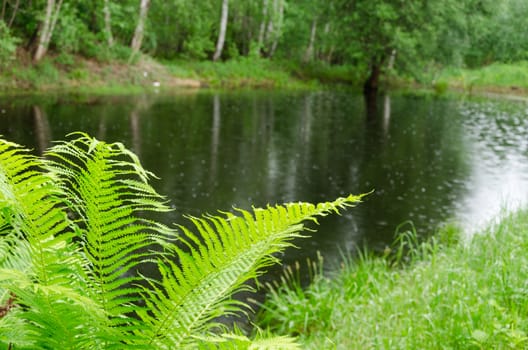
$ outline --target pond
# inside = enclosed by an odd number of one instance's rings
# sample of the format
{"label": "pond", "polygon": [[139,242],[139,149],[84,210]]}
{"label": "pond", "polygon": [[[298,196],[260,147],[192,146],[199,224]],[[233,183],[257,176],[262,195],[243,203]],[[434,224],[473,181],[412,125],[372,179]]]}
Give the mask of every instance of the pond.
{"label": "pond", "polygon": [[176,211],[161,219],[167,223],[184,223],[183,214],[195,215],[238,207],[247,208],[291,201],[325,201],[352,193],[357,194],[375,190],[362,203],[338,216],[326,217],[311,238],[297,242],[299,249],[288,250],[283,258],[288,263],[315,256],[318,251],[329,261],[339,261],[342,255],[364,245],[376,250],[382,250],[393,241],[396,228],[403,223],[412,224],[419,234],[428,235],[447,222],[458,222],[469,234],[482,227],[504,209],[526,204],[528,197],[528,102],[503,99],[473,99],[408,96],[380,96],[375,107],[367,109],[362,96],[345,91],[301,92],[244,91],[219,93],[201,91],[111,97],[70,95],[0,98],[0,134],[10,140],[41,151],[70,132],[81,130],[107,142],[120,141],[137,153],[145,167],[161,177],[152,184],[161,193],[167,195]]}

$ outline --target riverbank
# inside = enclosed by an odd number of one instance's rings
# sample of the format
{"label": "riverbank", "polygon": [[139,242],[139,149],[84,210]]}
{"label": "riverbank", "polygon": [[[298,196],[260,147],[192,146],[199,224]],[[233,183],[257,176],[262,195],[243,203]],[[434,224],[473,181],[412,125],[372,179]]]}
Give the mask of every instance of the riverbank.
{"label": "riverbank", "polygon": [[495,63],[478,68],[472,69],[448,67],[432,72],[422,81],[423,85],[429,85],[432,90],[438,94],[442,94],[448,91],[456,91],[471,94],[477,94],[488,93],[506,95],[518,95],[516,96],[528,95],[528,61],[521,61],[509,64]]}
{"label": "riverbank", "polygon": [[[460,232],[455,228],[444,230],[434,241],[417,245],[409,234],[402,242],[404,249],[396,249],[384,257],[374,257],[367,254],[357,261],[344,264],[340,271],[331,276],[318,275],[312,285],[303,290],[294,282],[292,288],[280,287],[272,292],[259,321],[261,326],[270,328],[280,334],[298,335],[303,349],[497,349],[528,348],[528,211],[524,210],[508,216],[484,232],[477,234],[468,242],[454,243]],[[398,261],[398,253],[411,247],[407,261]]]}
{"label": "riverbank", "polygon": [[[330,86],[334,87],[341,86],[359,90],[365,77],[361,70],[351,65],[333,66],[320,62],[305,63],[283,60],[275,60],[247,57],[221,62],[180,60],[160,62],[145,54],[131,62],[118,59],[106,62],[102,62],[68,54],[54,55],[50,54],[38,64],[31,64],[30,54],[20,51],[15,62],[0,72],[0,93],[26,93],[58,91],[114,94],[165,89],[186,89],[215,88],[219,89],[248,88],[316,89]],[[417,79],[403,76],[393,73],[384,78],[381,84],[383,90],[419,90],[438,95],[442,95],[449,92],[469,94],[495,94],[521,96],[528,95],[528,62],[523,61],[512,64],[501,64],[497,63],[477,69],[448,68],[428,70]]]}
{"label": "riverbank", "polygon": [[159,62],[148,56],[144,55],[132,62],[117,60],[106,62],[86,59],[80,56],[66,55],[50,55],[37,64],[32,64],[28,55],[21,52],[16,62],[2,70],[0,74],[0,93],[46,92],[60,90],[95,93],[109,93],[130,92],[157,89],[174,89],[183,88],[188,89],[209,88],[269,88],[310,89],[318,87],[321,82],[349,83],[350,76],[346,69],[340,68],[323,70],[313,66],[308,66],[301,69],[291,62],[242,57],[238,59],[224,62],[196,61],[175,61]]}
{"label": "riverbank", "polygon": [[182,77],[171,74],[166,67],[148,56],[142,56],[132,63],[118,60],[103,62],[86,59],[80,56],[65,55],[49,56],[37,64],[32,64],[27,54],[20,53],[17,62],[4,69],[0,75],[0,92],[6,93],[43,92],[62,90],[84,92],[103,92],[114,93],[136,91],[157,88],[199,88],[203,85],[200,80],[187,77]]}

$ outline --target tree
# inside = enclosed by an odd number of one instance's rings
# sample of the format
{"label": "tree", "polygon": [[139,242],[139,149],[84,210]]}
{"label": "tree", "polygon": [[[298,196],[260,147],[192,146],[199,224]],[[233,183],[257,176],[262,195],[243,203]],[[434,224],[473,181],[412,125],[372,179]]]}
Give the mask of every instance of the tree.
{"label": "tree", "polygon": [[[0,20],[5,21],[7,25],[8,28],[11,28],[18,11],[20,3],[20,0],[16,0],[15,4],[13,5],[7,2],[9,1],[7,0],[3,0],[1,13],[0,14]],[[8,7],[12,7],[9,21],[6,21],[7,9],[8,5],[10,6]]]}
{"label": "tree", "polygon": [[222,0],[222,6],[220,23],[218,39],[215,52],[213,56],[213,61],[217,61],[221,56],[224,45],[226,33],[228,18],[229,0]]}
{"label": "tree", "polygon": [[58,0],[57,4],[54,0],[48,0],[47,4],[44,18],[40,24],[40,28],[38,38],[37,48],[33,58],[35,62],[39,62],[43,58],[47,51],[59,14],[60,10],[63,0]]}
{"label": "tree", "polygon": [[109,47],[113,47],[114,41],[112,31],[112,26],[111,13],[109,5],[109,0],[104,0],[104,5],[103,9],[104,17],[104,29],[107,40],[107,43]]}
{"label": "tree", "polygon": [[283,28],[284,12],[284,0],[273,0],[273,11],[269,20],[266,34],[266,38],[269,42],[267,52],[267,57],[272,57],[276,50],[278,45],[279,39],[282,35]]}
{"label": "tree", "polygon": [[315,59],[321,47],[331,46],[329,36],[321,35],[321,28],[330,28],[326,24],[331,22],[337,23],[337,16],[333,16],[331,10],[335,4],[335,0],[331,1],[315,0],[300,0],[293,3],[288,3],[284,10],[283,1],[280,2],[280,11],[284,11],[280,34],[282,43],[287,43],[287,45],[275,45],[282,55],[296,60],[300,60],[305,62]]}
{"label": "tree", "polygon": [[317,30],[317,18],[314,18],[312,21],[310,33],[310,37],[307,49],[306,49],[303,60],[307,62],[311,61],[313,59],[314,51],[315,41]]}
{"label": "tree", "polygon": [[262,16],[259,28],[258,43],[259,50],[263,47],[264,43],[265,34],[266,28],[266,24],[268,9],[269,0],[262,0]]}
{"label": "tree", "polygon": [[340,43],[346,43],[346,48],[341,44],[339,48],[347,61],[352,62],[364,67],[365,73],[363,88],[366,93],[378,91],[380,77],[389,58],[394,50],[398,53],[398,59],[413,62],[419,61],[428,53],[421,51],[427,40],[434,42],[438,28],[433,25],[440,23],[437,17],[431,17],[432,12],[437,16],[443,16],[445,8],[452,5],[453,1],[444,1],[436,0],[432,1],[420,0],[412,1],[390,0],[340,0],[338,6],[338,13],[349,14],[339,19],[340,31]]}
{"label": "tree", "polygon": [[150,5],[150,0],[141,0],[140,4],[139,15],[137,23],[131,43],[131,47],[133,54],[137,54],[140,51],[144,35],[145,25],[148,13],[148,9]]}

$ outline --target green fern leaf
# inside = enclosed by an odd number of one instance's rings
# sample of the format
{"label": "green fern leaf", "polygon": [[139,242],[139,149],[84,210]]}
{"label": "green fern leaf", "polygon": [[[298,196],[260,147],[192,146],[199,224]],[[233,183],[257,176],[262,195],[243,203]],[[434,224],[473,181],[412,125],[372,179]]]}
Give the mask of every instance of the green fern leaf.
{"label": "green fern leaf", "polygon": [[40,160],[33,156],[26,150],[15,144],[0,139],[0,206],[2,213],[2,231],[7,232],[7,239],[17,238],[30,242],[27,247],[31,250],[30,259],[30,272],[41,284],[54,284],[54,278],[61,278],[61,273],[54,273],[53,269],[62,269],[62,262],[56,257],[63,251],[69,254],[70,248],[66,248],[67,243],[71,241],[74,235],[71,223],[61,209],[61,203],[57,198],[60,192],[50,177],[40,171],[42,167]]}
{"label": "green fern leaf", "polygon": [[119,143],[110,144],[91,138],[84,134],[78,134],[78,138],[68,142],[61,142],[45,153],[50,160],[47,167],[61,185],[75,215],[79,218],[77,222],[82,228],[82,238],[83,250],[91,271],[88,282],[93,298],[99,301],[103,309],[111,318],[111,325],[131,326],[136,320],[122,315],[131,313],[138,308],[135,304],[141,290],[134,282],[141,278],[135,273],[139,266],[153,257],[153,253],[149,251],[158,241],[169,239],[174,235],[174,231],[163,225],[140,217],[143,212],[165,212],[170,210],[165,201],[148,183],[151,174],[143,169],[136,156]]}
{"label": "green fern leaf", "polygon": [[[165,212],[170,210],[165,201],[147,182],[154,175],[143,169],[137,157],[120,143],[107,144],[83,134],[76,134],[77,138],[57,144],[46,153],[47,160],[39,159],[15,144],[0,139],[0,277],[0,305],[14,305],[0,320],[0,347],[81,349],[105,349],[138,348],[175,349],[185,347],[202,347],[209,338],[212,347],[225,348],[271,348],[275,347],[296,348],[292,338],[262,337],[252,340],[239,334],[213,335],[212,330],[220,325],[214,322],[216,317],[240,311],[247,307],[245,303],[231,299],[232,294],[250,288],[245,282],[260,275],[265,267],[278,261],[274,254],[291,245],[294,238],[303,236],[304,222],[358,203],[362,196],[351,196],[322,204],[294,203],[260,209],[189,218],[193,226],[192,230],[180,226],[180,237],[171,228],[143,217],[146,212]],[[142,265],[157,263],[161,277],[157,282],[138,273]],[[142,279],[147,280],[147,285],[138,283]]]}
{"label": "green fern leaf", "polygon": [[349,196],[335,201],[316,205],[305,203],[294,203],[262,209],[253,208],[253,213],[238,209],[240,216],[225,212],[223,216],[206,216],[202,218],[190,217],[197,234],[181,226],[183,247],[170,247],[180,264],[167,259],[158,265],[162,276],[161,286],[153,283],[152,290],[146,292],[146,299],[149,312],[140,312],[140,317],[149,327],[142,330],[142,335],[147,336],[154,347],[161,349],[179,348],[193,343],[193,335],[203,333],[218,325],[212,322],[216,317],[241,309],[239,305],[229,298],[235,292],[248,288],[244,283],[249,279],[257,277],[263,268],[275,262],[274,253],[282,251],[291,244],[293,238],[302,236],[301,232],[304,228],[303,221],[312,220],[360,202],[361,196]]}
{"label": "green fern leaf", "polygon": [[[58,331],[58,323],[54,328],[50,328],[50,320],[64,319],[64,315],[79,315],[75,310],[85,309],[88,301],[79,294],[83,272],[77,248],[72,240],[76,233],[74,226],[63,211],[64,205],[59,199],[62,191],[55,184],[52,177],[42,171],[43,165],[41,160],[30,154],[27,149],[0,139],[0,224],[2,236],[0,266],[0,303],[4,303],[7,299],[14,298],[14,303],[27,306],[23,309],[10,310],[5,318],[11,320],[15,324],[24,324],[25,329],[8,340],[17,347],[34,343],[33,347],[52,348],[54,343],[75,344],[75,340],[82,336],[87,317],[74,317],[63,320],[64,328],[67,332]],[[38,304],[40,308],[32,307]],[[3,317],[2,324],[6,325]]]}
{"label": "green fern leaf", "polygon": [[242,333],[236,326],[232,333],[226,333],[218,335],[198,336],[194,337],[197,341],[199,349],[226,350],[300,350],[301,348],[294,338],[283,336],[275,336],[264,332],[259,329],[254,339],[251,339],[244,335]]}

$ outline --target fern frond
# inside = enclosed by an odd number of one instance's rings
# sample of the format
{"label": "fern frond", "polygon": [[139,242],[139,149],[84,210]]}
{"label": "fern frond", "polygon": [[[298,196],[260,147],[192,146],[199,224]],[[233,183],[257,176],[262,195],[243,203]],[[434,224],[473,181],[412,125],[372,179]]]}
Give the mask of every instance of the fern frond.
{"label": "fern frond", "polygon": [[14,348],[13,344],[14,342],[19,349],[33,349],[37,348],[31,338],[35,339],[31,329],[28,325],[23,316],[19,315],[24,311],[14,308],[2,318],[0,318],[0,349],[5,349]]}
{"label": "fern frond", "polygon": [[114,326],[125,325],[135,320],[121,316],[133,311],[137,307],[131,302],[136,301],[141,289],[133,283],[139,279],[135,271],[139,265],[152,258],[152,254],[149,250],[156,242],[172,237],[175,233],[166,226],[141,217],[145,212],[165,212],[170,210],[165,200],[147,183],[152,174],[143,169],[136,156],[119,143],[108,144],[83,134],[77,134],[78,138],[71,141],[58,143],[45,154],[50,159],[46,167],[61,185],[79,225],[82,229],[82,240],[83,250],[91,270],[88,282],[93,292],[92,297],[99,301],[104,311],[113,318],[111,322]]}
{"label": "fern frond", "polygon": [[301,348],[294,338],[283,336],[276,336],[257,334],[256,338],[252,339],[240,334],[227,333],[225,334],[201,337],[197,337],[200,349],[225,350],[301,350]]}
{"label": "fern frond", "polygon": [[[71,298],[63,294],[76,295],[80,289],[82,274],[82,268],[78,255],[77,247],[72,240],[76,232],[73,224],[68,218],[64,210],[64,205],[60,199],[61,191],[55,184],[52,177],[42,171],[42,161],[34,156],[27,150],[15,144],[0,139],[0,224],[2,236],[0,267],[0,289],[2,293],[0,301],[5,302],[6,296],[15,296],[15,303],[27,306],[32,305],[36,301],[48,307],[37,314],[41,317],[36,317],[33,309],[28,307],[13,313],[10,311],[6,317],[17,323],[23,323],[28,331],[18,333],[22,338],[13,338],[9,341],[18,346],[31,342],[26,336],[42,339],[38,346],[45,346],[49,333],[49,320],[63,318],[65,314],[62,309]],[[82,327],[86,327],[86,317],[70,319],[68,331],[74,339],[83,332]],[[75,308],[81,308],[85,301],[77,300]],[[67,314],[75,314],[72,309]],[[51,291],[63,291],[58,293]]]}
{"label": "fern frond", "polygon": [[64,275],[57,272],[66,270],[58,255],[70,254],[72,246],[65,248],[74,236],[74,231],[71,223],[62,209],[63,205],[58,198],[60,190],[49,176],[41,171],[42,165],[40,160],[18,145],[4,140],[0,140],[0,201],[2,229],[8,236],[15,237],[21,241],[27,241],[30,252],[30,270],[25,272],[32,273],[41,284],[57,284]]}
{"label": "fern frond", "polygon": [[[214,320],[219,316],[240,311],[247,307],[245,303],[230,299],[233,293],[251,288],[245,282],[260,275],[263,268],[278,261],[274,254],[291,245],[294,238],[303,236],[304,223],[360,202],[361,196],[351,196],[322,204],[294,203],[249,211],[242,210],[190,218],[193,230],[180,226],[180,234],[162,224],[143,217],[151,212],[165,212],[170,210],[165,201],[147,182],[154,176],[144,169],[135,155],[119,143],[108,144],[83,134],[77,134],[77,139],[55,145],[46,153],[47,161],[36,157],[17,145],[0,139],[0,277],[0,303],[8,303],[9,311],[0,318],[0,347],[63,349],[104,349],[139,348],[173,349],[202,346],[207,337],[221,349],[240,345],[245,348],[280,346],[287,348],[296,348],[291,338],[257,338],[254,342],[239,334],[227,334],[214,337],[210,331],[219,326]],[[146,263],[157,263],[161,277],[158,281],[142,277],[138,270]],[[137,283],[144,278],[148,285]]]}
{"label": "fern frond", "polygon": [[97,303],[70,287],[57,285],[43,285],[36,282],[20,271],[0,269],[0,284],[8,283],[12,294],[15,298],[13,309],[9,311],[5,317],[13,322],[26,321],[18,326],[23,330],[23,336],[7,339],[17,347],[28,343],[33,345],[29,348],[54,349],[91,349],[104,348],[97,345],[97,339],[120,339],[109,335],[116,332],[109,328],[104,326],[106,317]]}
{"label": "fern frond", "polygon": [[148,308],[152,312],[140,312],[141,319],[149,326],[141,332],[155,348],[164,349],[180,348],[193,342],[192,335],[203,333],[218,325],[211,321],[218,316],[241,308],[228,298],[236,292],[249,287],[244,284],[247,280],[258,276],[262,268],[277,261],[273,254],[282,251],[292,243],[293,238],[300,237],[306,220],[316,221],[316,218],[360,202],[361,196],[351,196],[334,201],[315,205],[308,203],[293,203],[260,209],[254,207],[253,212],[238,210],[239,215],[224,212],[222,216],[206,216],[202,218],[191,217],[196,233],[181,226],[183,247],[171,247],[179,263],[167,260],[158,264],[162,277],[161,285],[153,284],[152,291],[147,291],[146,299]]}

